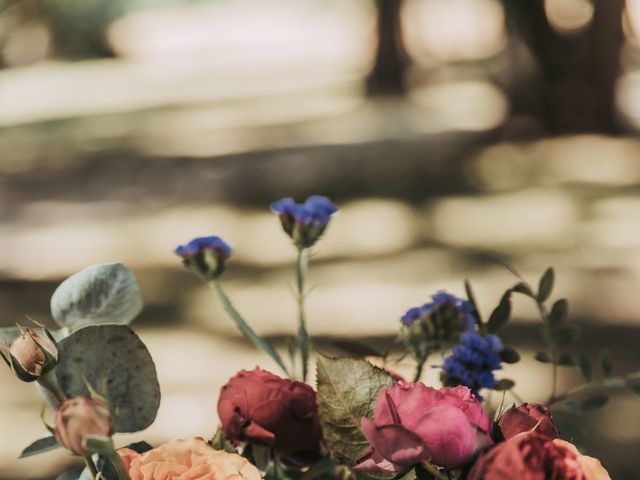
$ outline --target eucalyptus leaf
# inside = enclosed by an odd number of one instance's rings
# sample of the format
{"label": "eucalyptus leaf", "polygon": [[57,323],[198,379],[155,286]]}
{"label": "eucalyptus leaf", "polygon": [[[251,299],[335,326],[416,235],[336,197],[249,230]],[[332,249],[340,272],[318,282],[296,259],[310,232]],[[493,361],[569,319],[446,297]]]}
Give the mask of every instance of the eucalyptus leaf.
{"label": "eucalyptus leaf", "polygon": [[319,354],[317,361],[317,395],[319,416],[325,441],[332,456],[346,465],[353,466],[366,451],[369,445],[361,429],[361,417],[373,417],[376,400],[380,392],[392,384],[393,380],[389,373],[361,359],[341,358],[332,358]]}
{"label": "eucalyptus leaf", "polygon": [[554,281],[554,271],[552,267],[549,267],[544,273],[540,279],[539,284],[537,298],[540,303],[545,302],[549,297],[553,289]]}
{"label": "eucalyptus leaf", "polygon": [[612,358],[611,353],[608,349],[603,349],[599,355],[599,362],[600,368],[602,372],[605,377],[610,377],[612,373],[613,367],[613,362]]}
{"label": "eucalyptus leaf", "polygon": [[580,338],[581,332],[580,327],[574,324],[559,324],[551,327],[551,339],[556,345],[561,346],[569,345],[573,344]]}
{"label": "eucalyptus leaf", "polygon": [[35,441],[25,448],[21,453],[19,458],[23,458],[47,452],[59,447],[61,447],[55,436],[50,435],[39,439]]}
{"label": "eucalyptus leaf", "polygon": [[535,299],[536,298],[529,286],[525,283],[524,282],[520,282],[510,289],[514,292],[522,294],[531,297]]}
{"label": "eucalyptus leaf", "polygon": [[552,325],[556,325],[563,322],[568,318],[569,304],[566,299],[558,299],[553,305],[549,314],[549,320]]}
{"label": "eucalyptus leaf", "polygon": [[160,402],[160,391],[154,363],[145,345],[129,327],[124,325],[95,325],[82,328],[74,332],[59,343],[60,359],[55,371],[60,386],[64,394],[69,397],[87,394],[85,380],[102,395],[106,397],[115,413],[117,432],[135,432],[148,427],[155,419]]}
{"label": "eucalyptus leaf", "polygon": [[473,312],[476,316],[478,323],[482,325],[482,319],[481,314],[476,301],[470,281],[467,279],[465,279],[464,283],[466,295],[468,300],[471,304],[473,308],[474,312]]}
{"label": "eucalyptus leaf", "polygon": [[587,398],[580,405],[583,411],[590,411],[598,409],[604,407],[608,403],[609,397],[606,395],[598,395]]}
{"label": "eucalyptus leaf", "polygon": [[581,352],[579,358],[579,366],[586,382],[591,382],[592,378],[592,370],[591,363],[587,355],[583,352]]}
{"label": "eucalyptus leaf", "polygon": [[135,318],[142,308],[142,301],[138,284],[131,270],[119,263],[91,266],[71,276],[61,283],[51,297],[51,311],[55,320],[60,326],[71,330],[75,330],[85,325],[109,323],[128,324]]}

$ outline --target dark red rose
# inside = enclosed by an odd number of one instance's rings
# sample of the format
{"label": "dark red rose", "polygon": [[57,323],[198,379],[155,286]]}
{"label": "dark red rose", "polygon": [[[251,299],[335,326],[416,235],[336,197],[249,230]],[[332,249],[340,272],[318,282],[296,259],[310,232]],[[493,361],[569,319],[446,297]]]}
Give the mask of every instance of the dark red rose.
{"label": "dark red rose", "polygon": [[535,432],[520,433],[497,445],[482,456],[478,458],[468,476],[468,480],[588,480],[574,451],[546,436]]}
{"label": "dark red rose", "polygon": [[514,405],[503,413],[497,424],[506,440],[520,433],[534,431],[544,435],[552,439],[559,437],[559,433],[552,420],[551,413],[547,407],[543,405],[534,403],[524,403],[519,406]]}
{"label": "dark red rose", "polygon": [[321,437],[321,430],[319,425],[315,392],[309,385],[280,377],[257,367],[251,371],[243,370],[238,373],[222,388],[218,404],[218,412],[223,431],[228,438],[237,442],[246,442],[270,446],[283,455],[291,456],[318,450]]}

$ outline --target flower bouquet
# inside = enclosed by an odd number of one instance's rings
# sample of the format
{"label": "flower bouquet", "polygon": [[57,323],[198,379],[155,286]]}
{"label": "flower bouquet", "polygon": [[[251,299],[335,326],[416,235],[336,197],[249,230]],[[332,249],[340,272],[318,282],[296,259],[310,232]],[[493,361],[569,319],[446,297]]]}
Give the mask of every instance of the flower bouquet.
{"label": "flower bouquet", "polygon": [[[465,281],[466,299],[439,291],[423,306],[411,308],[400,318],[398,336],[383,354],[352,341],[355,355],[338,359],[315,351],[315,386],[308,383],[313,342],[307,331],[305,305],[310,254],[338,208],[325,197],[313,196],[300,204],[286,197],[271,206],[297,251],[295,293],[298,307],[297,334],[290,340],[286,354],[255,332],[227,296],[221,278],[233,250],[219,236],[199,237],[174,250],[186,267],[207,282],[240,332],[271,359],[279,374],[259,368],[240,371],[221,389],[216,409],[221,423],[216,432],[202,432],[205,437],[176,439],[154,447],[143,441],[117,448],[112,436],[119,432],[139,432],[153,423],[160,403],[160,392],[154,364],[146,347],[128,325],[143,307],[133,272],[120,264],[96,265],[71,276],[58,287],[51,299],[51,313],[60,328],[52,331],[38,324],[0,330],[2,358],[20,381],[35,382],[45,404],[41,418],[50,433],[23,449],[23,458],[61,447],[84,459],[86,466],[62,475],[60,479],[149,480],[187,479],[244,480],[320,480],[539,479],[602,480],[611,478],[598,460],[581,454],[574,445],[562,439],[549,409],[568,410],[578,415],[606,404],[608,390],[627,387],[640,394],[640,375],[612,376],[611,357],[603,350],[597,370],[586,355],[576,355],[566,349],[577,341],[580,330],[568,320],[568,302],[563,298],[551,303],[555,272],[548,268],[534,288],[519,276],[516,284],[507,290],[487,319],[480,314],[470,283]],[[505,363],[519,362],[520,354],[502,342],[498,333],[510,321],[513,295],[527,296],[538,307],[545,344],[535,358],[549,366],[550,396],[546,405],[525,402],[517,396],[513,379],[495,377]],[[574,368],[581,371],[585,383],[564,393],[557,390],[557,369]],[[394,372],[394,362],[407,356],[415,361],[415,375],[409,380]],[[420,382],[425,366],[438,369],[442,385],[427,385]],[[499,402],[484,400],[493,391]],[[517,403],[506,405],[511,396]]]}

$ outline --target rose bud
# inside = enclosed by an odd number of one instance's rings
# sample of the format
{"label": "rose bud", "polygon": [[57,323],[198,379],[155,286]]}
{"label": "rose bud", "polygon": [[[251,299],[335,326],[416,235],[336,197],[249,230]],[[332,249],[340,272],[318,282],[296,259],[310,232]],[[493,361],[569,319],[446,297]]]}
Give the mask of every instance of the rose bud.
{"label": "rose bud", "polygon": [[185,245],[178,246],[175,250],[176,255],[181,257],[186,268],[190,269],[208,281],[217,278],[225,269],[226,260],[231,257],[232,251],[231,247],[218,236],[208,236],[195,238]]}
{"label": "rose bud", "polygon": [[105,402],[87,395],[74,397],[63,402],[55,413],[55,434],[60,444],[72,452],[82,456],[92,453],[86,446],[86,439],[96,437],[107,440],[113,433],[113,427],[111,421],[111,414]]}
{"label": "rose bud", "polygon": [[437,390],[426,386],[422,383],[412,383],[398,382],[382,392],[376,402],[373,420],[362,418],[361,423],[363,432],[372,447],[354,468],[358,470],[371,473],[402,472],[421,462],[429,462],[450,470],[462,467],[470,463],[478,452],[492,444],[490,436],[491,422],[478,401],[467,387],[443,388]]}
{"label": "rose bud", "polygon": [[534,403],[524,403],[519,406],[514,405],[503,413],[498,422],[498,425],[505,439],[508,439],[520,433],[534,431],[553,439],[559,437],[558,431],[552,420],[551,413],[547,407],[543,405]]}
{"label": "rose bud", "polygon": [[269,446],[282,455],[300,457],[307,453],[317,452],[321,438],[321,432],[319,424],[315,392],[309,385],[280,377],[256,367],[253,371],[242,370],[237,374],[222,388],[217,407],[224,434],[231,440],[237,442],[246,442]]}
{"label": "rose bud", "polygon": [[46,335],[42,335],[31,329],[24,328],[19,337],[14,340],[9,347],[7,362],[16,376],[23,381],[27,382],[31,382],[36,380],[50,371],[56,366],[58,359],[58,350],[54,341]]}
{"label": "rose bud", "polygon": [[498,444],[477,460],[468,476],[468,480],[509,480],[513,479],[578,480],[609,480],[608,474],[598,477],[583,467],[575,448],[567,447],[564,442],[558,441],[536,432],[520,433],[502,443]]}

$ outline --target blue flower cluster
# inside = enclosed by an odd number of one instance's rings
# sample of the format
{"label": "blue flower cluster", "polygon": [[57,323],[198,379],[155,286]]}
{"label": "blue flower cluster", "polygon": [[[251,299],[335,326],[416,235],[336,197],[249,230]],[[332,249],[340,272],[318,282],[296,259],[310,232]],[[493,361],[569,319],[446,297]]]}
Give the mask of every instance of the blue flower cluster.
{"label": "blue flower cluster", "polygon": [[461,319],[465,329],[473,328],[475,324],[475,316],[473,306],[469,301],[457,297],[444,291],[440,291],[432,296],[432,301],[425,304],[419,307],[410,308],[401,318],[401,322],[405,325],[410,325],[419,320],[425,320],[436,315],[440,315],[444,312],[452,313],[453,315],[457,315]]}
{"label": "blue flower cluster", "polygon": [[303,203],[297,203],[291,198],[284,198],[274,202],[271,206],[271,210],[279,216],[284,230],[294,241],[299,248],[307,248],[313,246],[323,233],[332,215],[338,211],[337,207],[327,198],[323,196],[315,195],[310,197]]}
{"label": "blue flower cluster", "polygon": [[185,245],[178,246],[175,250],[175,253],[182,258],[185,266],[190,269],[210,280],[218,277],[224,270],[226,260],[232,255],[232,248],[222,239],[218,236],[196,237]]}
{"label": "blue flower cluster", "polygon": [[501,369],[501,361],[499,353],[503,350],[503,346],[499,338],[494,335],[481,336],[478,332],[470,330],[460,335],[460,344],[453,348],[450,356],[445,359],[443,369],[445,384],[452,385],[457,385],[461,384],[469,387],[478,399],[482,400],[479,390],[483,388],[492,388],[497,384],[493,372],[495,370]]}

